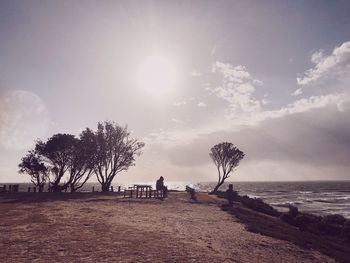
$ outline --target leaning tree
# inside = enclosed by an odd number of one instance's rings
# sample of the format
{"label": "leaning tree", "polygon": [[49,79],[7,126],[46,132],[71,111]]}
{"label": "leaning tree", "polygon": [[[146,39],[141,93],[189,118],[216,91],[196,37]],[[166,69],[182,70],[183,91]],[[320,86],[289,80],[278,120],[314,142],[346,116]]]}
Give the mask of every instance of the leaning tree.
{"label": "leaning tree", "polygon": [[45,142],[39,141],[37,142],[35,150],[48,168],[50,172],[50,189],[54,192],[60,192],[69,188],[70,188],[71,192],[75,192],[83,186],[94,172],[94,158],[96,150],[95,147],[95,140],[93,132],[89,129],[87,129],[81,133],[79,138],[77,138],[73,135],[69,134],[55,134]]}
{"label": "leaning tree", "polygon": [[68,173],[69,171],[69,180],[68,180],[71,192],[75,192],[81,188],[88,180],[94,172],[94,158],[96,150],[95,145],[96,147],[94,135],[92,129],[87,128],[80,134],[79,139],[76,140],[69,164]]}
{"label": "leaning tree", "polygon": [[46,167],[42,158],[35,150],[31,150],[21,160],[21,163],[18,165],[19,169],[19,173],[25,173],[31,176],[31,181],[35,186],[39,188],[39,192],[42,192],[45,184],[48,180],[48,168]]}
{"label": "leaning tree", "polygon": [[69,170],[71,167],[75,152],[78,139],[74,135],[68,134],[56,134],[51,137],[45,142],[39,140],[36,144],[35,150],[40,156],[44,161],[50,172],[50,190],[54,192],[60,192],[67,189],[70,185],[71,177],[69,174]]}
{"label": "leaning tree", "polygon": [[219,178],[217,184],[212,192],[215,193],[219,190],[218,189],[231,174],[236,167],[238,166],[240,161],[244,158],[245,154],[231,143],[223,142],[212,147],[209,154],[214,163],[217,168]]}
{"label": "leaning tree", "polygon": [[141,150],[144,146],[144,143],[130,137],[130,133],[126,127],[122,127],[114,122],[106,121],[103,123],[98,123],[97,131],[94,133],[95,137],[94,141],[95,145],[94,170],[103,192],[109,191],[112,181],[119,172],[123,171],[127,171],[129,167],[135,165],[135,157],[141,154]]}

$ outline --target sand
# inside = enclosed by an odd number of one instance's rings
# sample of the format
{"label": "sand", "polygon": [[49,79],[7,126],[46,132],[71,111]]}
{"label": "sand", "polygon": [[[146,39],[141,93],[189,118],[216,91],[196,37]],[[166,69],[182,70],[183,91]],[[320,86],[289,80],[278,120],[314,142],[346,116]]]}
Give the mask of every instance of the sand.
{"label": "sand", "polygon": [[218,204],[223,201],[205,194],[200,194],[198,203],[192,202],[186,192],[171,193],[166,200],[150,199],[146,200],[122,198],[114,194],[107,195],[95,194],[83,194],[71,195],[67,193],[63,194],[39,195],[18,195],[14,199],[0,195],[0,262],[334,262],[334,260],[316,251],[303,249],[291,243],[247,231],[244,226],[238,220],[228,213],[220,209]]}

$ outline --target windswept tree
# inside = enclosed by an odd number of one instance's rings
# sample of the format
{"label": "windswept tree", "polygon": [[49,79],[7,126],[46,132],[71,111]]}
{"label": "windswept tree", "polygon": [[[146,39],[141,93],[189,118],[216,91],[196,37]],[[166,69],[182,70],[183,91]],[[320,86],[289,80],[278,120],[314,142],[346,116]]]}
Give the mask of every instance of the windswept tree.
{"label": "windswept tree", "polygon": [[83,186],[94,172],[94,158],[96,150],[95,145],[95,140],[93,132],[89,129],[87,129],[81,133],[79,139],[70,134],[56,134],[47,140],[47,142],[38,141],[36,145],[36,150],[44,161],[50,172],[50,189],[54,192],[60,192],[69,188],[70,188],[71,192],[75,192]]}
{"label": "windswept tree", "polygon": [[95,133],[95,149],[96,151],[94,161],[94,170],[101,185],[102,191],[109,191],[112,181],[119,172],[123,171],[127,171],[129,167],[135,165],[135,157],[141,155],[141,150],[144,146],[144,143],[130,138],[130,133],[126,127],[122,127],[113,122],[107,121],[103,123],[98,123],[98,127]]}
{"label": "windswept tree", "polygon": [[69,184],[71,192],[75,192],[80,189],[84,185],[94,172],[94,164],[95,159],[94,158],[96,150],[96,146],[94,133],[88,127],[80,134],[80,138],[76,141],[69,165],[68,171],[69,173]]}
{"label": "windswept tree", "polygon": [[68,134],[55,134],[45,142],[37,141],[36,145],[35,150],[40,156],[44,161],[50,172],[50,187],[51,191],[56,192],[60,192],[67,189],[71,182],[71,176],[67,176],[69,168],[72,166],[72,163],[76,149],[76,144],[78,143],[78,139],[74,135]]}
{"label": "windswept tree", "polygon": [[37,152],[32,150],[28,152],[26,156],[25,156],[21,159],[21,163],[17,166],[19,166],[19,172],[28,174],[31,178],[31,182],[39,189],[39,192],[42,192],[45,184],[48,180],[48,170],[43,161],[41,157]]}
{"label": "windswept tree", "polygon": [[214,163],[217,168],[219,178],[217,184],[212,192],[216,193],[220,187],[228,177],[230,177],[232,171],[238,166],[240,161],[244,158],[245,154],[231,143],[223,142],[212,147],[209,154]]}

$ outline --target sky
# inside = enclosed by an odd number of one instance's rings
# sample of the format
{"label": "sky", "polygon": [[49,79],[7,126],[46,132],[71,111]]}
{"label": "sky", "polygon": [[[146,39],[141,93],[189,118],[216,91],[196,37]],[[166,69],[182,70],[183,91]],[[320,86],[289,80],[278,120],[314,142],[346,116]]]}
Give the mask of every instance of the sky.
{"label": "sky", "polygon": [[143,153],[136,161],[136,166],[117,176],[116,181],[131,183],[153,181],[162,175],[166,181],[181,181],[192,182],[217,180],[216,169],[209,156],[210,147],[224,141],[231,142],[245,153],[245,157],[229,179],[236,181],[350,180],[350,2],[338,0],[282,1],[97,1],[52,1],[0,0],[0,182],[29,182],[29,176],[18,174],[18,164],[27,151],[33,148],[36,139],[45,140],[56,133],[69,133],[77,135],[86,127],[95,129],[99,121],[112,120],[123,126],[127,124],[134,137],[146,143]]}

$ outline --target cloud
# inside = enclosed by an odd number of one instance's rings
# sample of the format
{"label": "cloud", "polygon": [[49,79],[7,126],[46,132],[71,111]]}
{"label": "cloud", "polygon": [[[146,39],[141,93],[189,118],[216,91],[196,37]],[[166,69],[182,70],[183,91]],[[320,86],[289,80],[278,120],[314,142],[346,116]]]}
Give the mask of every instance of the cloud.
{"label": "cloud", "polygon": [[280,161],[296,165],[311,165],[335,167],[340,166],[348,166],[350,162],[350,122],[348,118],[350,111],[350,97],[343,94],[337,95],[315,96],[298,100],[279,110],[273,111],[265,111],[253,122],[233,128],[232,126],[225,129],[219,127],[215,130],[162,131],[149,137],[152,148],[158,150],[162,156],[168,156],[169,161],[174,165],[183,166],[199,166],[211,163],[207,153],[213,145],[222,141],[231,141],[247,153],[247,162],[269,162],[269,166],[273,162],[278,166]]}
{"label": "cloud", "polygon": [[211,55],[215,55],[219,47],[216,43],[212,48],[211,51]]}
{"label": "cloud", "polygon": [[[350,112],[350,95],[347,89],[349,82],[344,73],[349,72],[348,45],[345,43],[333,51],[331,55],[326,56],[323,50],[319,50],[312,55],[311,59],[316,67],[307,71],[299,81],[301,86],[290,95],[295,96],[303,95],[303,86],[334,78],[337,82],[327,82],[327,87],[331,92],[325,94],[318,92],[306,97],[297,98],[275,109],[273,101],[265,94],[259,90],[263,83],[252,76],[244,66],[234,66],[227,63],[215,62],[212,67],[212,72],[221,79],[219,84],[204,88],[214,96],[227,102],[221,112],[226,121],[219,117],[207,121],[199,126],[185,130],[163,130],[148,137],[150,149],[162,156],[162,162],[166,163],[175,169],[199,169],[203,176],[210,177],[213,171],[209,171],[211,165],[211,161],[208,155],[210,149],[214,144],[224,141],[231,141],[248,154],[239,168],[241,181],[246,178],[274,180],[289,178],[302,180],[307,179],[347,179],[350,166],[350,123],[348,116]],[[264,94],[261,98],[255,94]],[[199,108],[200,101],[196,102]],[[265,107],[269,103],[269,109]]]}
{"label": "cloud", "polygon": [[297,83],[302,86],[309,85],[323,79],[328,79],[337,78],[340,76],[348,75],[350,72],[350,41],[345,42],[340,46],[334,48],[333,52],[329,55],[325,56],[323,51],[320,50],[312,54],[311,61],[316,65],[312,68],[311,68],[304,72],[303,76],[297,78]]}
{"label": "cloud", "polygon": [[298,96],[302,94],[303,93],[301,88],[296,89],[291,95],[294,96]]}
{"label": "cloud", "polygon": [[321,50],[319,50],[312,54],[311,59],[311,61],[315,64],[317,64],[321,62],[324,56],[324,52],[321,48]]}
{"label": "cloud", "polygon": [[171,123],[181,124],[185,122],[184,121],[174,118],[173,118],[168,121]]}
{"label": "cloud", "polygon": [[185,101],[180,101],[179,102],[175,102],[174,101],[173,106],[179,107],[178,106],[186,105],[188,103]]}
{"label": "cloud", "polygon": [[14,90],[0,95],[0,145],[11,150],[16,150],[25,149],[31,146],[37,138],[44,136],[47,131],[49,123],[48,112],[43,102],[39,96],[31,92],[22,90]]}
{"label": "cloud", "polygon": [[249,113],[256,112],[260,111],[261,107],[261,102],[253,97],[256,87],[263,84],[261,81],[252,78],[250,74],[245,67],[241,65],[237,66],[233,66],[228,63],[216,62],[213,64],[212,71],[214,73],[218,73],[223,76],[223,79],[221,85],[214,88],[207,88],[211,93],[224,100],[229,102],[231,113],[237,114],[238,113]]}
{"label": "cloud", "polygon": [[280,109],[276,110],[264,111],[260,113],[253,117],[251,123],[264,121],[266,119],[273,118],[277,118],[298,113],[307,112],[311,110],[316,109],[323,108],[331,104],[336,106],[339,111],[343,111],[344,105],[348,103],[350,99],[349,95],[342,93],[338,94],[331,94],[319,96],[312,96],[308,98],[303,98],[295,101]]}
{"label": "cloud", "polygon": [[268,94],[264,94],[264,95],[261,101],[262,105],[265,105],[270,104],[271,101],[268,99]]}
{"label": "cloud", "polygon": [[[295,173],[301,166],[306,176],[328,179],[347,178],[350,165],[350,122],[348,116],[350,112],[350,102],[346,102],[345,110],[340,111],[336,103],[330,101],[322,107],[312,108],[307,111],[296,112],[278,117],[266,119],[256,125],[246,126],[239,130],[220,131],[199,135],[189,143],[178,144],[167,151],[170,163],[180,166],[203,166],[211,162],[208,156],[209,149],[215,144],[224,141],[231,141],[247,154],[245,159],[241,166],[263,169],[262,164],[267,162],[271,174],[284,167],[295,168],[283,171],[285,178],[295,178],[306,179]],[[326,174],[325,170],[332,171],[333,174]],[[265,170],[265,175],[269,176],[269,171]]]}
{"label": "cloud", "polygon": [[198,103],[197,106],[200,107],[206,107],[207,105],[203,102],[202,101]]}
{"label": "cloud", "polygon": [[196,71],[192,71],[191,74],[191,76],[196,77],[198,77],[202,75],[200,72]]}

